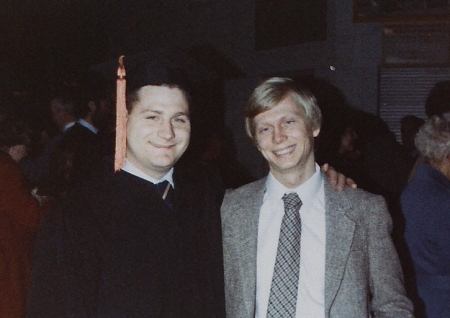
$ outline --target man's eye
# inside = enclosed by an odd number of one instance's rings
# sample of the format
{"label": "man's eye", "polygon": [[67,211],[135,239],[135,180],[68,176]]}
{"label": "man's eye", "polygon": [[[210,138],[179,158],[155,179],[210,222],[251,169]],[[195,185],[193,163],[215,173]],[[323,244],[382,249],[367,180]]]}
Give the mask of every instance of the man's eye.
{"label": "man's eye", "polygon": [[184,118],[174,118],[174,121],[177,123],[185,123],[188,121]]}
{"label": "man's eye", "polygon": [[157,118],[157,116],[153,116],[155,115],[151,116],[147,116],[146,119],[152,120],[156,120]]}
{"label": "man's eye", "polygon": [[265,128],[261,128],[260,131],[259,129],[260,133],[265,133],[269,131],[269,128],[267,127],[263,127]]}
{"label": "man's eye", "polygon": [[296,120],[290,120],[286,121],[286,125],[287,123],[288,125],[296,122],[294,121]]}

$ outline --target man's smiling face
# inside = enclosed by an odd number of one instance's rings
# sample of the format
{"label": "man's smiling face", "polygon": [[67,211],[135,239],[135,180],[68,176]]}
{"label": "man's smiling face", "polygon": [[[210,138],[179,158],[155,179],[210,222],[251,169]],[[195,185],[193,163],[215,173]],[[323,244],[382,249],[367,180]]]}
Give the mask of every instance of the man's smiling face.
{"label": "man's smiling face", "polygon": [[189,114],[189,106],[186,97],[180,89],[161,86],[143,86],[139,92],[139,99],[135,104],[128,116],[127,121],[127,159],[136,167],[151,177],[158,179],[162,177],[172,168],[188,147],[191,129]]}
{"label": "man's smiling face", "polygon": [[305,181],[314,173],[314,139],[319,133],[320,129],[313,130],[307,120],[304,109],[297,105],[292,98],[288,96],[271,109],[261,113],[254,117],[253,122],[255,129],[255,140],[257,147],[269,164],[272,174],[279,180],[284,180],[283,176],[295,174],[300,180]]}

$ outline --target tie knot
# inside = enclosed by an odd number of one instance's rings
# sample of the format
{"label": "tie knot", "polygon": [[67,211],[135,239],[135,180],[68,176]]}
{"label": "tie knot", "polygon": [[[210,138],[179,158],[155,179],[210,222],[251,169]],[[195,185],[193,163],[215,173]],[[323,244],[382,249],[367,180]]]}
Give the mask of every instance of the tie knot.
{"label": "tie knot", "polygon": [[302,205],[302,202],[300,198],[297,193],[293,192],[292,193],[286,194],[285,193],[282,199],[283,199],[285,207],[285,209],[291,210],[292,209],[296,211],[300,211],[299,210]]}

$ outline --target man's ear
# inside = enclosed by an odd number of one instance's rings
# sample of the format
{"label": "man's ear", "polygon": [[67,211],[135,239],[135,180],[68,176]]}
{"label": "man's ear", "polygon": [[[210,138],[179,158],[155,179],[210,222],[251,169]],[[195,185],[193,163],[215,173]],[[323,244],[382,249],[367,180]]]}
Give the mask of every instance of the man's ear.
{"label": "man's ear", "polygon": [[314,130],[313,133],[313,137],[317,137],[318,136],[320,132],[320,128],[318,128]]}

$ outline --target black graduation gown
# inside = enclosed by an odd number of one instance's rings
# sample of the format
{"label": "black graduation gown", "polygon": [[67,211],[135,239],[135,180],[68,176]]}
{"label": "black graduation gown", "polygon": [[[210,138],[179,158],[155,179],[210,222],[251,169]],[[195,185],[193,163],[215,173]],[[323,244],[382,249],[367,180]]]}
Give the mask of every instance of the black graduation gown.
{"label": "black graduation gown", "polygon": [[34,260],[28,317],[225,317],[220,211],[220,205],[223,193],[216,182],[212,182],[205,169],[190,166],[188,170],[177,166],[174,173],[174,209],[169,211],[151,183],[125,172],[107,173],[68,195],[57,209],[47,215],[39,235]]}
{"label": "black graduation gown", "polygon": [[75,149],[75,154],[73,160],[73,165],[70,172],[69,186],[73,187],[82,181],[100,166],[102,162],[101,151],[101,141],[98,135],[93,132],[79,123],[76,123],[63,137],[60,142],[61,145]]}

